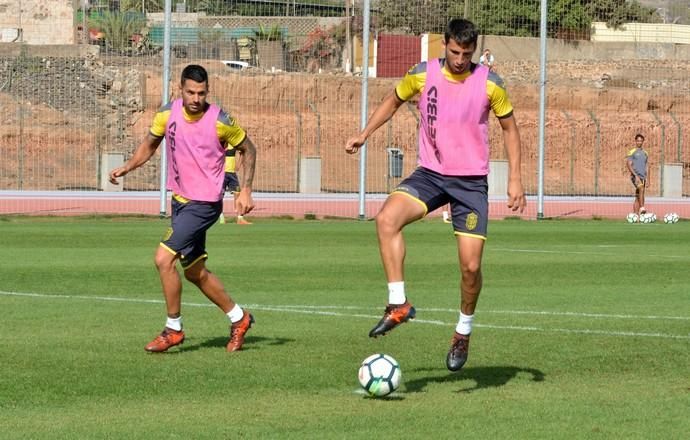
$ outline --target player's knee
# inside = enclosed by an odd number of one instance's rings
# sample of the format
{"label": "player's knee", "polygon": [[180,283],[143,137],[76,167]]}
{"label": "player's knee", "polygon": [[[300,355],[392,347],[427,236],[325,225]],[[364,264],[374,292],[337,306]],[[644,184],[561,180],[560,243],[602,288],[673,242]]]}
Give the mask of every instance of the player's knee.
{"label": "player's knee", "polygon": [[377,230],[384,233],[389,232],[393,232],[400,228],[399,227],[394,217],[388,213],[388,211],[383,210],[376,215],[375,219]]}
{"label": "player's knee", "polygon": [[461,265],[461,271],[463,279],[471,282],[480,278],[481,276],[481,265],[480,261],[470,261]]}
{"label": "player's knee", "polygon": [[184,272],[185,279],[189,281],[194,284],[197,284],[201,282],[202,276],[200,271],[192,269],[189,269]]}
{"label": "player's knee", "polygon": [[174,256],[164,251],[159,250],[156,254],[154,258],[154,263],[159,271],[167,271],[175,269],[175,264],[176,260],[175,260]]}

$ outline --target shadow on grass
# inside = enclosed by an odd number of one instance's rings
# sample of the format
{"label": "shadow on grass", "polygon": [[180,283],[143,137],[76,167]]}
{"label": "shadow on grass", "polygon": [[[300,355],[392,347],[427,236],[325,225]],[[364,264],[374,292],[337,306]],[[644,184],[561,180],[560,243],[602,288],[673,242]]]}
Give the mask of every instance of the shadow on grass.
{"label": "shadow on grass", "polygon": [[460,388],[456,392],[463,393],[467,393],[486,388],[493,388],[503,386],[513,379],[519,374],[524,373],[528,374],[532,376],[531,380],[535,382],[539,382],[543,381],[545,376],[543,372],[537,369],[514,367],[516,366],[493,366],[485,367],[465,368],[456,373],[448,373],[447,370],[435,369],[417,369],[412,372],[438,371],[438,374],[411,380],[405,382],[406,392],[424,392],[428,384],[433,383],[443,383],[451,385],[455,383],[466,381],[474,381],[474,386]]}
{"label": "shadow on grass", "polygon": [[[259,349],[263,346],[273,346],[287,344],[295,341],[294,339],[286,338],[276,338],[252,336],[247,336],[242,347],[242,351],[247,351]],[[222,336],[209,339],[194,345],[183,345],[179,351],[184,352],[194,351],[205,348],[225,348],[228,342],[228,336]]]}

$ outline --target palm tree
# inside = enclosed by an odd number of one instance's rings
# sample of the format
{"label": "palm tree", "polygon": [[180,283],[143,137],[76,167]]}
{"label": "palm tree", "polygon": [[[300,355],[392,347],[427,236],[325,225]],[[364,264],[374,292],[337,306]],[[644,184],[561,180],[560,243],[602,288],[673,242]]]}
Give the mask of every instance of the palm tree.
{"label": "palm tree", "polygon": [[164,0],[120,0],[120,11],[124,12],[131,11],[139,11],[143,13],[152,12],[162,12],[164,8]]}
{"label": "palm tree", "polygon": [[130,38],[135,34],[140,33],[146,24],[146,20],[141,14],[130,12],[125,13],[105,11],[99,16],[91,19],[91,27],[98,28],[103,34],[106,45],[115,50],[123,50],[131,46]]}

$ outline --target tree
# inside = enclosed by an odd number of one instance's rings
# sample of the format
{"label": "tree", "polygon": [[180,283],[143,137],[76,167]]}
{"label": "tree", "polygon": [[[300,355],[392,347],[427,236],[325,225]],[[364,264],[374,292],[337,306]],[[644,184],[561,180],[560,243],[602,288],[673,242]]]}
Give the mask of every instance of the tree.
{"label": "tree", "polygon": [[105,11],[99,16],[93,17],[90,21],[90,27],[97,28],[102,32],[106,45],[115,50],[122,51],[131,46],[131,37],[135,34],[140,33],[146,24],[144,16],[137,13],[129,12],[125,13]]}
{"label": "tree", "polygon": [[123,12],[133,11],[145,13],[150,12],[163,12],[164,6],[164,0],[120,0],[120,11]]}
{"label": "tree", "polygon": [[631,2],[624,0],[582,0],[589,15],[593,21],[605,21],[609,27],[618,28],[627,22],[660,22],[659,17],[656,13],[654,8],[644,7],[636,0]]}
{"label": "tree", "polygon": [[[462,2],[443,0],[380,0],[372,3],[380,25],[379,29],[387,31],[400,31],[417,35],[426,32],[442,33],[448,20],[455,17],[462,17],[467,13],[467,18],[473,21],[483,34],[529,37],[539,36],[540,26],[540,0],[466,0]],[[659,22],[659,17],[652,8],[642,6],[635,0],[548,0],[547,23],[548,36],[554,38],[589,38],[591,21],[604,21],[615,28],[627,22]]]}

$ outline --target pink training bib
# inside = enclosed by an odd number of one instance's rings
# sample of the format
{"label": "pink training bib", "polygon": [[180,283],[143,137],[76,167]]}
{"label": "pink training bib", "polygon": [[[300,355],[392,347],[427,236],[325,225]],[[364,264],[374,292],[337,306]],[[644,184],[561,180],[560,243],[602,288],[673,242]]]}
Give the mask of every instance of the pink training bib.
{"label": "pink training bib", "polygon": [[178,99],[172,103],[170,116],[166,128],[167,171],[167,187],[176,194],[191,200],[213,202],[221,200],[223,196],[223,188],[225,152],[218,138],[216,127],[216,122],[221,108],[211,104],[200,120],[191,122],[184,119],[182,101]]}
{"label": "pink training bib", "polygon": [[489,68],[478,65],[467,78],[457,83],[451,82],[444,76],[438,58],[427,61],[427,75],[423,93],[418,105],[420,113],[419,146],[419,165],[443,175],[469,176],[474,175],[488,175],[489,169],[488,120],[490,105],[486,90]]}

